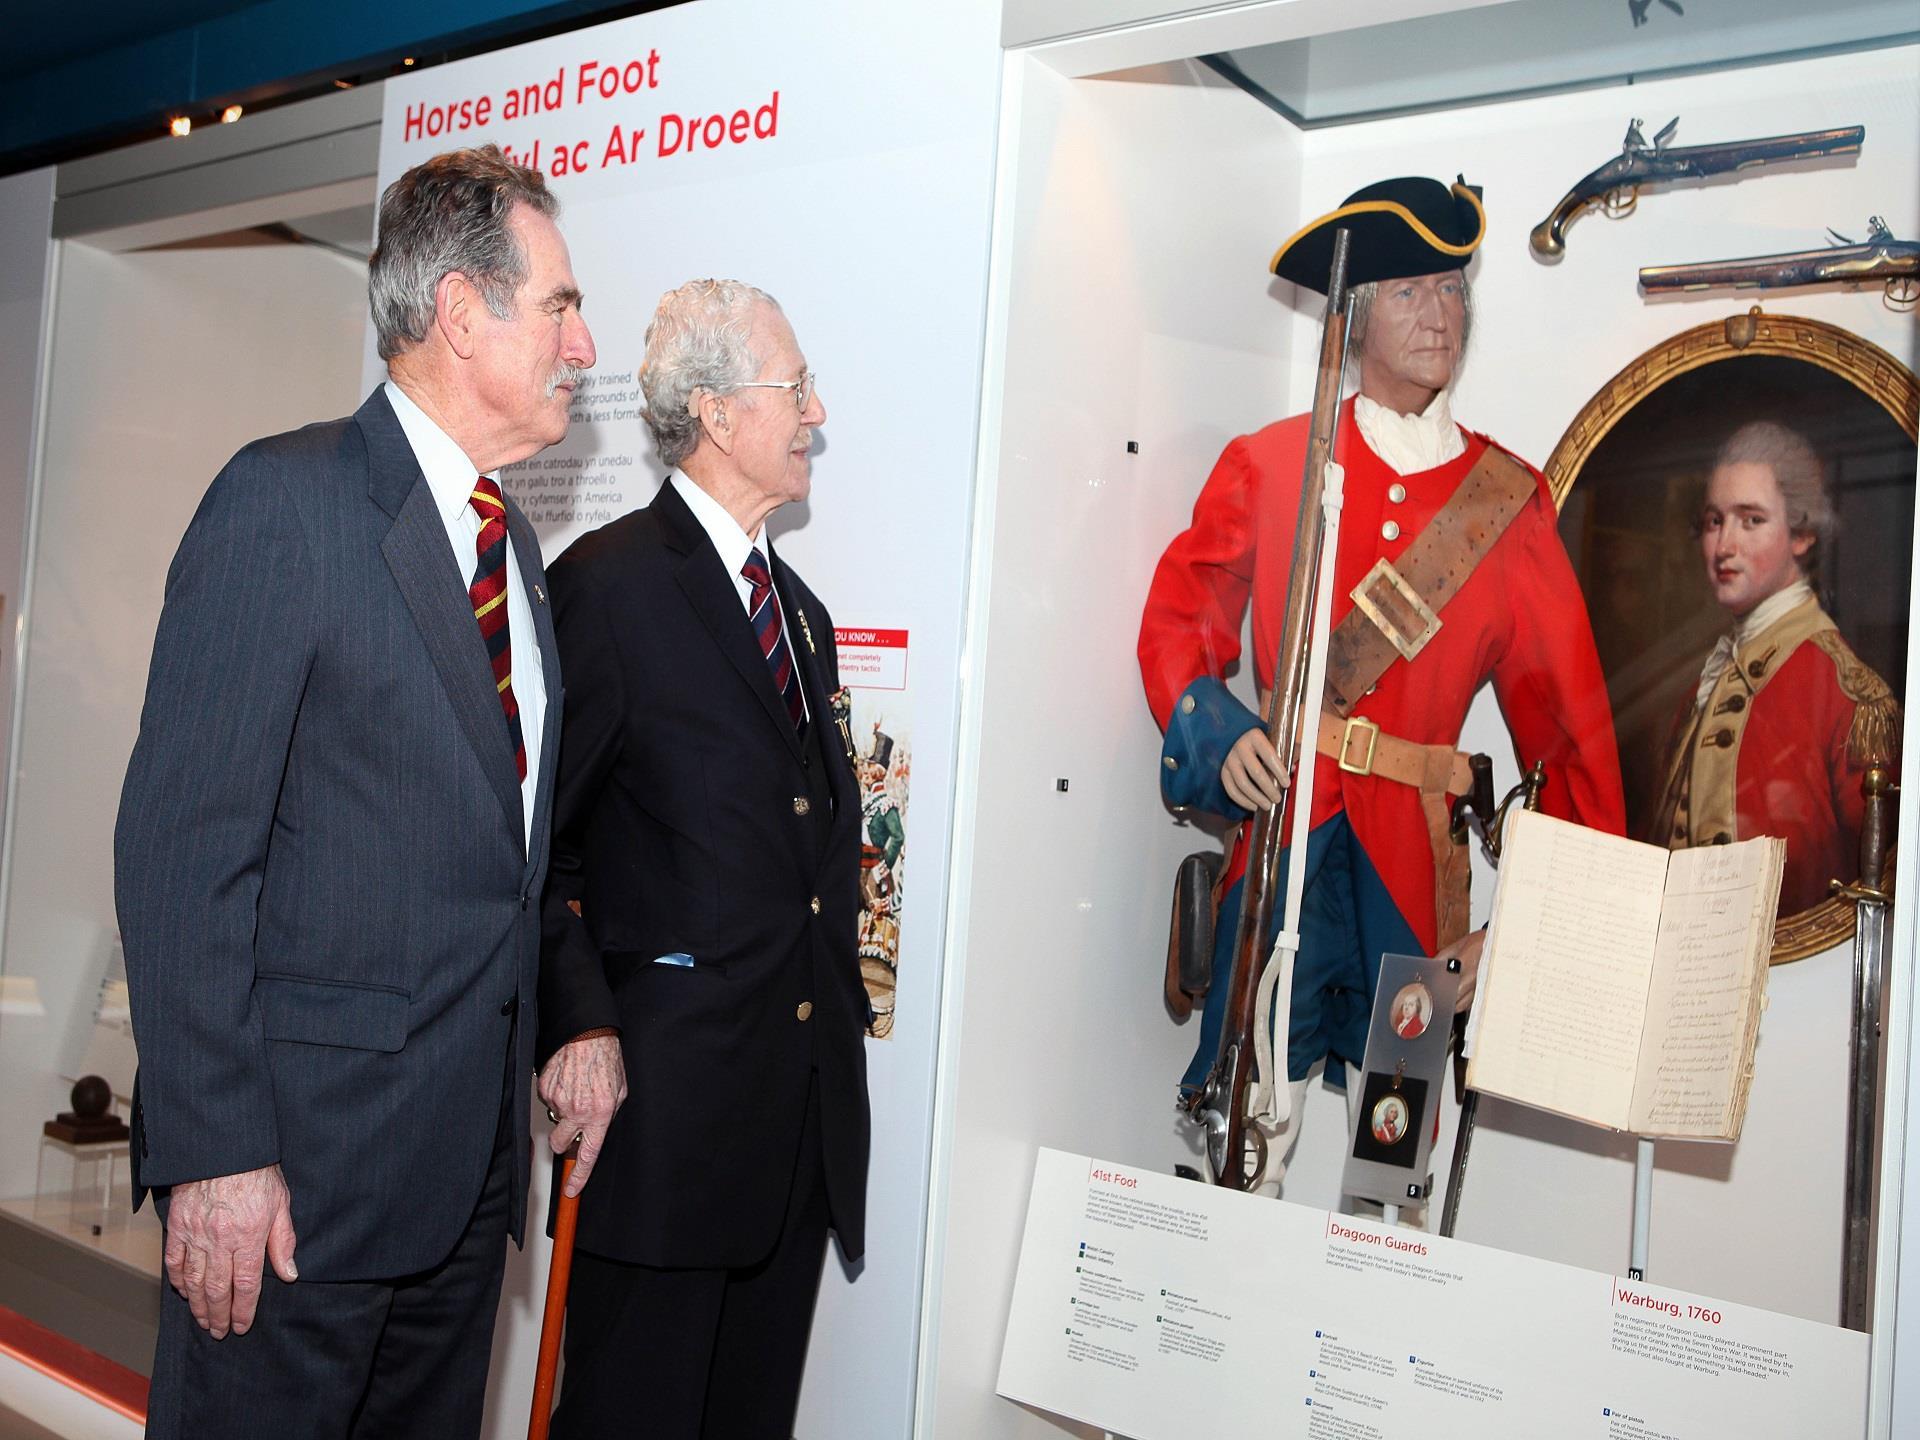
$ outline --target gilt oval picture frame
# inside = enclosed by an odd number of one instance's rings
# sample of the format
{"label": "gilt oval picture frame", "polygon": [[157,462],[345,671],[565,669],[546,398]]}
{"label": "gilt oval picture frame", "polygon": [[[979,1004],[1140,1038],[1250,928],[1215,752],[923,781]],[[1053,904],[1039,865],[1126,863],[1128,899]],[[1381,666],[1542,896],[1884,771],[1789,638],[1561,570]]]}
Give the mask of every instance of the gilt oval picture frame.
{"label": "gilt oval picture frame", "polygon": [[[1753,309],[1683,331],[1645,351],[1600,388],[1563,434],[1543,468],[1560,514],[1560,532],[1587,603],[1607,683],[1627,793],[1628,834],[1678,847],[1780,832],[1788,838],[1787,871],[1771,957],[1776,964],[1823,952],[1853,935],[1854,903],[1829,894],[1828,880],[1858,877],[1858,775],[1868,759],[1895,765],[1905,690],[1920,384],[1911,370],[1878,346],[1836,325]],[[1796,553],[1810,534],[1818,539],[1787,573],[1738,555],[1738,541],[1718,539],[1754,522],[1734,513],[1724,478],[1708,493],[1717,458],[1740,454],[1747,474],[1795,476],[1765,492],[1795,517],[1821,516],[1793,535]],[[1802,577],[1812,591],[1755,589],[1763,572],[1774,584]]]}

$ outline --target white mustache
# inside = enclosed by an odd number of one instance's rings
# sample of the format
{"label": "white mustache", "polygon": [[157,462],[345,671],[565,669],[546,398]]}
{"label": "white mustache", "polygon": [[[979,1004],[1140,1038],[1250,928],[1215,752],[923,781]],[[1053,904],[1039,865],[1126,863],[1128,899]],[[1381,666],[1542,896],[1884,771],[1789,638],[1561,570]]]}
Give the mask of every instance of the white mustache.
{"label": "white mustache", "polygon": [[546,386],[546,397],[550,399],[558,388],[564,385],[576,386],[586,373],[585,369],[567,364],[563,364],[550,376]]}

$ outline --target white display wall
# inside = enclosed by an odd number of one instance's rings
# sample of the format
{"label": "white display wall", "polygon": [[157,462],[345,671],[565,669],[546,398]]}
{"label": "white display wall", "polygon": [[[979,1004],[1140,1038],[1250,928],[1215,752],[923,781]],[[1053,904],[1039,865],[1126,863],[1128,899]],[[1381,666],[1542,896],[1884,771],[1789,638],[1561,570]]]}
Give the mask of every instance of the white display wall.
{"label": "white display wall", "polygon": [[[991,1397],[1032,1149],[1050,1144],[1162,1171],[1193,1156],[1171,1101],[1198,1022],[1176,1028],[1158,993],[1173,862],[1205,839],[1167,816],[1157,800],[1158,737],[1141,691],[1132,647],[1151,570],[1227,437],[1308,406],[1318,318],[1261,271],[1277,242],[1369,180],[1418,172],[1485,185],[1491,232],[1475,271],[1476,333],[1455,413],[1540,464],[1588,397],[1655,340],[1755,303],[1844,326],[1914,364],[1914,321],[1883,308],[1877,290],[1642,301],[1634,280],[1640,264],[1799,249],[1878,212],[1903,236],[1920,232],[1920,50],[1905,47],[1307,131],[1187,67],[1068,81],[1072,47],[1009,60],[994,311],[1005,357],[990,334],[972,688],[962,769],[980,778],[955,851],[969,875],[957,883],[939,1172],[948,1210],[931,1263],[938,1329],[922,1361],[923,1434],[1054,1434],[1062,1425]],[[1660,1282],[1830,1322],[1837,1316],[1850,949],[1774,969],[1745,1136],[1738,1147],[1661,1146],[1656,1174],[1651,1275]],[[1460,1236],[1611,1272],[1625,1270],[1631,1200],[1632,1142],[1490,1101],[1482,1110]],[[1557,268],[1532,260],[1525,234],[1574,180],[1615,152],[1630,115],[1658,125],[1677,112],[1690,143],[1860,122],[1869,138],[1859,157],[1721,183],[1649,191],[1631,220],[1580,219]],[[1314,1092],[1287,1194],[1312,1205],[1336,1204],[1345,1109],[1335,1094]],[[1490,692],[1477,704],[1462,744],[1495,754],[1502,788],[1518,777]],[[1903,918],[1893,998],[1900,1037],[1910,992]],[[1453,1118],[1449,1108],[1434,1167],[1444,1182]],[[1894,1049],[1895,1096],[1905,1092],[1904,1050]]]}

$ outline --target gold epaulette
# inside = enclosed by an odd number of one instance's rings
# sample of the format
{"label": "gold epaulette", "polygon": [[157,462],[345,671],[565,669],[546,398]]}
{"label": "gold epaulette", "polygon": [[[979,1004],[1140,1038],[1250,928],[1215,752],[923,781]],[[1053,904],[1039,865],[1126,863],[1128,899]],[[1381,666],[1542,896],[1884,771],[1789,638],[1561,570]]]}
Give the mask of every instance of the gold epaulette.
{"label": "gold epaulette", "polygon": [[1811,638],[1834,664],[1838,687],[1856,706],[1849,737],[1849,759],[1862,766],[1877,761],[1891,764],[1898,760],[1902,727],[1900,703],[1882,677],[1855,654],[1836,628],[1816,632]]}

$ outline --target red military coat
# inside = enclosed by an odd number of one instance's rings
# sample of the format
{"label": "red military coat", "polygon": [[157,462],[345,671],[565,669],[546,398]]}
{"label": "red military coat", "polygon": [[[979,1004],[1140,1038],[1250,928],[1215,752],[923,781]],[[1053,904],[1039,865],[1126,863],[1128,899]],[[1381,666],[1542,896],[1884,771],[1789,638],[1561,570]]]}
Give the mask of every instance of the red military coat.
{"label": "red military coat", "polygon": [[1740,645],[1703,708],[1686,696],[1669,749],[1669,795],[1654,819],[1654,842],[1681,848],[1772,835],[1787,841],[1779,914],[1794,914],[1828,898],[1831,879],[1854,880],[1860,869],[1859,836],[1865,804],[1860,782],[1873,759],[1892,764],[1898,754],[1900,707],[1882,678],[1855,655],[1817,602],[1810,599]]}
{"label": "red military coat", "polygon": [[[1583,599],[1557,532],[1555,509],[1544,482],[1441,614],[1442,627],[1414,662],[1396,661],[1354,709],[1392,735],[1421,744],[1456,745],[1473,695],[1489,677],[1523,763],[1545,760],[1549,779],[1542,806],[1550,813],[1614,833],[1624,829],[1624,803],[1610,709]],[[1251,598],[1256,682],[1268,690],[1281,632],[1310,417],[1301,414],[1230,442],[1202,489],[1189,528],[1174,539],[1158,564],[1143,615],[1138,652],[1150,706],[1167,737],[1162,782],[1168,801],[1241,817],[1218,783],[1219,764],[1235,738],[1260,722],[1217,684],[1239,657],[1242,621]],[[1434,470],[1399,476],[1365,444],[1349,400],[1342,409],[1334,449],[1347,477],[1331,621],[1336,626],[1352,607],[1350,593],[1381,556],[1394,561],[1435,515],[1491,442],[1465,430],[1466,452]],[[1343,808],[1408,925],[1432,954],[1436,937],[1435,873],[1418,792],[1384,777],[1351,775],[1326,759],[1317,765],[1311,821],[1316,826]]]}

